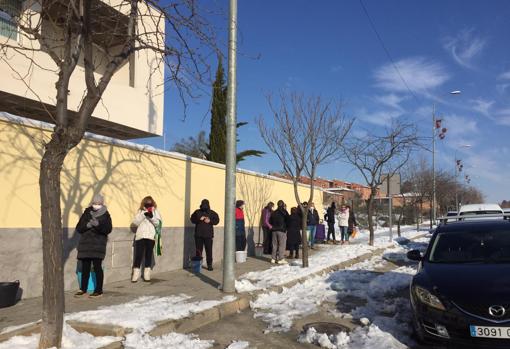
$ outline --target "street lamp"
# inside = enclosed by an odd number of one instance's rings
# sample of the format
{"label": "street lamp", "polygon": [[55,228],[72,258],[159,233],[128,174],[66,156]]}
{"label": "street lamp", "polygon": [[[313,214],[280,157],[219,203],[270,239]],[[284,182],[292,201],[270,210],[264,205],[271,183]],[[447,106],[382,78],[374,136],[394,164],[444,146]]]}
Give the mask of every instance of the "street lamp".
{"label": "street lamp", "polygon": [[[432,117],[432,126],[433,124],[432,131],[432,165],[433,187],[433,194],[431,206],[432,206],[432,224],[435,224],[436,220],[436,181],[435,158],[435,146],[436,138],[438,135],[438,131],[437,133],[438,128],[436,124],[436,112],[435,114],[436,107],[434,102],[433,106]],[[461,90],[455,90],[450,92],[451,95],[461,95]]]}
{"label": "street lamp", "polygon": [[455,191],[456,207],[456,211],[459,212],[458,191],[458,176],[461,171],[462,171],[463,165],[461,164],[461,160],[457,158],[458,150],[461,148],[471,148],[471,144],[461,144],[463,145],[459,145],[455,151]]}

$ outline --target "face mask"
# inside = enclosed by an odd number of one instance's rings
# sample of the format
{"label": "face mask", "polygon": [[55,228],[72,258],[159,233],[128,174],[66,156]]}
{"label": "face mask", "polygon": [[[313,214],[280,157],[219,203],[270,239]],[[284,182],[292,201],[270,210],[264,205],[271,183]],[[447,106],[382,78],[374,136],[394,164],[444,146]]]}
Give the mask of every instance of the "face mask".
{"label": "face mask", "polygon": [[95,211],[99,210],[102,206],[101,204],[93,204],[92,207]]}

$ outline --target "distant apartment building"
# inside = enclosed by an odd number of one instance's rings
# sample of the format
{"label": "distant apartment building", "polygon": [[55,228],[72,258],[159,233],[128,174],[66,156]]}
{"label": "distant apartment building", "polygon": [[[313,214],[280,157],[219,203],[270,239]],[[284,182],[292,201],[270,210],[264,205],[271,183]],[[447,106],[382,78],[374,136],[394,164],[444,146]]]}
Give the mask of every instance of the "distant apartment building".
{"label": "distant apartment building", "polygon": [[[328,179],[317,177],[314,181],[314,185],[324,189],[324,194],[325,204],[330,203],[327,201],[348,202],[355,200],[367,200],[370,194],[370,187],[358,183],[354,183],[336,179]],[[300,183],[309,185],[311,182],[311,177],[303,176],[298,179]],[[290,180],[290,176],[280,173],[275,172],[270,175]],[[378,191],[377,197],[380,196]]]}
{"label": "distant apartment building", "polygon": [[[41,7],[36,2],[17,0],[0,0],[0,42],[10,45],[2,54],[3,60],[0,64],[0,111],[7,112],[19,116],[51,123],[55,108],[57,72],[55,63],[39,44],[38,40],[31,40],[19,30],[16,18],[30,17],[31,23],[40,23],[40,26],[34,26],[43,38],[54,45],[61,45],[63,34],[58,19],[66,16],[66,0],[52,1],[48,8],[49,16],[41,16]],[[163,97],[164,67],[160,67],[158,59],[152,50],[142,50],[132,55],[127,63],[120,67],[113,77],[94,113],[87,130],[91,132],[120,139],[130,139],[162,135],[163,126]],[[92,20],[94,50],[93,54],[96,71],[96,81],[100,78],[110,57],[119,51],[127,33],[129,5],[120,0],[96,0],[92,2],[94,16]],[[68,109],[71,114],[77,112],[85,90],[83,59],[81,59],[71,78]],[[139,15],[137,26],[147,31],[164,33],[164,20],[159,21],[156,28],[152,17],[160,15],[152,8],[149,16]],[[143,2],[139,3],[141,14],[148,11]]]}

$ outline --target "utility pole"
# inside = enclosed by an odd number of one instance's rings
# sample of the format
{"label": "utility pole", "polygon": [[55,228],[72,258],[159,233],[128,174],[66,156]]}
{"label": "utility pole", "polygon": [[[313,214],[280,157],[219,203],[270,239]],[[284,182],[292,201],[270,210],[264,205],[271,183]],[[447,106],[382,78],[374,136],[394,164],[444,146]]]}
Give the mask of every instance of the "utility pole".
{"label": "utility pole", "polygon": [[435,103],[433,104],[432,119],[432,173],[433,187],[432,204],[431,202],[432,208],[432,227],[436,222],[436,181],[435,158],[435,154],[436,132],[436,124],[435,107]]}
{"label": "utility pole", "polygon": [[234,268],[235,250],[235,207],[236,185],[236,90],[236,67],[237,33],[237,0],[230,0],[229,27],[228,57],[227,116],[226,124],[227,128],[226,151],[226,169],[225,192],[225,212],[224,235],[223,277],[222,291],[228,293],[235,293],[235,272]]}

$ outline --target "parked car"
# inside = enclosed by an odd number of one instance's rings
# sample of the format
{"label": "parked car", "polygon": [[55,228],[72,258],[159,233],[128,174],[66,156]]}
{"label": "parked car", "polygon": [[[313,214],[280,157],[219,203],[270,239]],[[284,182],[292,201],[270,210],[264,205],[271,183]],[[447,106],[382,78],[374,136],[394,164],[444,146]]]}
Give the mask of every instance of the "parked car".
{"label": "parked car", "polygon": [[503,214],[503,210],[501,208],[498,204],[471,204],[467,205],[462,205],[459,211],[459,215],[476,215],[499,214]]}
{"label": "parked car", "polygon": [[413,277],[410,287],[410,296],[413,315],[413,326],[417,337],[420,341],[429,342],[438,341],[455,348],[463,348],[473,346],[484,348],[510,348],[510,263],[510,221],[501,217],[499,219],[467,220],[443,224],[437,227],[423,256],[418,250],[408,251],[408,258],[419,262],[418,273]]}

